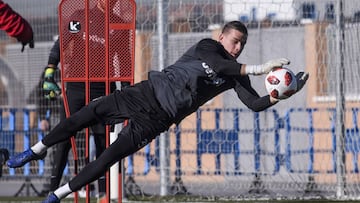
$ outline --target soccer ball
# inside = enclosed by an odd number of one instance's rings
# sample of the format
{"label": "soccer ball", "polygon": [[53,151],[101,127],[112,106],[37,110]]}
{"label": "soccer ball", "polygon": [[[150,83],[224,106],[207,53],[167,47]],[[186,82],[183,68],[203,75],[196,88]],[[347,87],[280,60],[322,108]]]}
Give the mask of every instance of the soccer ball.
{"label": "soccer ball", "polygon": [[297,83],[295,74],[289,69],[284,67],[277,67],[272,69],[267,75],[265,79],[265,85],[266,89],[270,96],[277,99],[285,99],[289,97],[295,93],[297,88]]}

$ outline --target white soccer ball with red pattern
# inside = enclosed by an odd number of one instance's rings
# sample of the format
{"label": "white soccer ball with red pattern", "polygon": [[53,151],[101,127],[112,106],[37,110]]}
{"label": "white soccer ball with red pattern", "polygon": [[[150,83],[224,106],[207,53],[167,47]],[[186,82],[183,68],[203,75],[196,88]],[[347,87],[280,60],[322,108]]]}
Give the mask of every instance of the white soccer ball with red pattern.
{"label": "white soccer ball with red pattern", "polygon": [[277,99],[285,99],[289,97],[295,93],[297,88],[297,83],[295,74],[289,69],[284,67],[277,67],[271,70],[267,75],[265,79],[265,83],[266,89],[270,96]]}

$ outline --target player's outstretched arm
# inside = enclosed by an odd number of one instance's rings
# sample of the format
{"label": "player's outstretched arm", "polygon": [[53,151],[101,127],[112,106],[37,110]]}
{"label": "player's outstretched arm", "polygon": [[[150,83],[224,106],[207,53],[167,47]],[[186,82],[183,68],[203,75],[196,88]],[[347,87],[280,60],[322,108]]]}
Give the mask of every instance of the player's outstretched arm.
{"label": "player's outstretched arm", "polygon": [[289,60],[285,58],[281,58],[277,59],[274,59],[267,62],[263,64],[259,65],[249,65],[243,64],[241,70],[241,75],[260,75],[269,73],[273,68],[278,67],[283,67],[281,66],[286,65],[290,64],[290,60]]}

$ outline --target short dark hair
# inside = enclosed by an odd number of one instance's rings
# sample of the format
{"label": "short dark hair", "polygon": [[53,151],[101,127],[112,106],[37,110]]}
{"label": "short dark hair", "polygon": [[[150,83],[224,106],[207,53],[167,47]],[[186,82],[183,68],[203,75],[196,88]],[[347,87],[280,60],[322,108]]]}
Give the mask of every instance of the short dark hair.
{"label": "short dark hair", "polygon": [[225,33],[232,29],[234,29],[242,33],[247,36],[248,35],[248,31],[247,28],[242,22],[238,21],[233,21],[226,23],[223,28],[221,33]]}

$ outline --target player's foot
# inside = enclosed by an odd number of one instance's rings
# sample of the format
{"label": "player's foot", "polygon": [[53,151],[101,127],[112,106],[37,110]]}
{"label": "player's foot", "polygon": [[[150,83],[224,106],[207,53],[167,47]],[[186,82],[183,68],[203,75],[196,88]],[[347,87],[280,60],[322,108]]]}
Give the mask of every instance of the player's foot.
{"label": "player's foot", "polygon": [[10,158],[7,162],[8,167],[13,168],[21,167],[27,163],[32,160],[36,160],[43,159],[46,155],[46,153],[44,153],[40,155],[35,154],[31,149],[29,149],[25,151]]}
{"label": "player's foot", "polygon": [[60,201],[58,197],[53,193],[52,193],[47,197],[48,198],[41,202],[44,203],[60,203]]}

